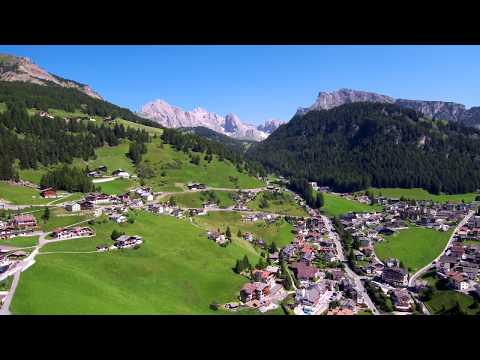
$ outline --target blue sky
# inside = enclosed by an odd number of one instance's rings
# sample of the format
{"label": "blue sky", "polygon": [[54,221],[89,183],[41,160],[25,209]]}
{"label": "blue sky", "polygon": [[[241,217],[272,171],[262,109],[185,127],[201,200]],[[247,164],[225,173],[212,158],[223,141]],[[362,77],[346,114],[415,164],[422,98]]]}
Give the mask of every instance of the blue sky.
{"label": "blue sky", "polygon": [[480,46],[201,46],[0,46],[0,52],[31,57],[35,63],[52,73],[90,85],[109,101],[136,111],[145,102],[159,98],[187,110],[200,106],[210,111],[223,115],[229,112],[235,113],[245,122],[260,123],[269,118],[290,119],[298,107],[312,105],[319,91],[330,91],[345,87],[381,93],[398,98],[453,101],[464,103],[468,107],[480,104]]}

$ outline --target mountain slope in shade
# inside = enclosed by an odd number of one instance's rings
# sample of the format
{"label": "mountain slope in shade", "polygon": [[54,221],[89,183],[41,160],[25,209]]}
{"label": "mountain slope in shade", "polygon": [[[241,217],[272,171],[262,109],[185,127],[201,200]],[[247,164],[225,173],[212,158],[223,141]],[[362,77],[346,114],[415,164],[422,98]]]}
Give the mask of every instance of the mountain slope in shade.
{"label": "mountain slope in shade", "polygon": [[375,93],[344,88],[333,92],[320,92],[314,104],[306,108],[299,108],[296,115],[303,115],[313,110],[328,110],[346,104],[361,102],[384,103],[394,104],[406,109],[412,109],[420,113],[429,118],[436,120],[443,120],[456,122],[460,122],[468,126],[480,128],[480,107],[474,107],[467,109],[465,105],[453,102],[439,101],[410,100],[406,99],[397,99],[384,95]]}
{"label": "mountain slope in shade", "polygon": [[278,121],[261,125],[263,129],[242,122],[237,115],[230,113],[224,117],[201,108],[197,108],[191,111],[186,111],[178,107],[173,106],[160,99],[144,104],[138,113],[139,116],[155,121],[168,128],[181,128],[204,127],[225,135],[238,139],[260,141],[264,139],[277,128]]}
{"label": "mountain slope in shade", "polygon": [[25,82],[42,85],[55,85],[68,88],[74,88],[94,98],[103,100],[102,97],[89,86],[72,80],[68,80],[48,72],[32,62],[32,60],[26,57],[17,57],[12,55],[0,54],[0,81],[14,81]]}

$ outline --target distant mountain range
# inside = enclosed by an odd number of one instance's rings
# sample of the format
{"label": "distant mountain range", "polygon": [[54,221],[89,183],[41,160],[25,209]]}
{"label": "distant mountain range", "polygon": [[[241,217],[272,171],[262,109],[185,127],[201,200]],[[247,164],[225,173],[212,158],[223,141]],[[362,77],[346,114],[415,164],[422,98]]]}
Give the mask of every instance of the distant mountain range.
{"label": "distant mountain range", "polygon": [[260,141],[266,138],[284,122],[276,119],[268,120],[263,124],[258,126],[243,123],[235,114],[229,113],[224,117],[201,108],[197,108],[191,111],[186,111],[178,107],[171,105],[162,99],[149,102],[142,106],[137,115],[159,123],[164,126],[169,128],[202,127],[208,128],[221,134],[229,136],[238,139]]}
{"label": "distant mountain range", "polygon": [[465,105],[453,102],[397,99],[384,95],[375,93],[343,88],[339,90],[331,92],[320,92],[314,104],[307,108],[299,108],[296,115],[302,115],[313,110],[328,110],[346,104],[360,102],[370,102],[394,104],[404,108],[415,110],[422,114],[426,117],[437,120],[443,120],[462,123],[469,126],[480,128],[480,107],[474,107],[467,109]]}
{"label": "distant mountain range", "polygon": [[0,81],[6,81],[13,82],[17,81],[42,85],[56,85],[62,87],[76,89],[94,98],[103,100],[102,97],[89,86],[72,80],[68,80],[48,72],[37,65],[30,59],[26,57],[21,57],[5,54],[0,54]]}

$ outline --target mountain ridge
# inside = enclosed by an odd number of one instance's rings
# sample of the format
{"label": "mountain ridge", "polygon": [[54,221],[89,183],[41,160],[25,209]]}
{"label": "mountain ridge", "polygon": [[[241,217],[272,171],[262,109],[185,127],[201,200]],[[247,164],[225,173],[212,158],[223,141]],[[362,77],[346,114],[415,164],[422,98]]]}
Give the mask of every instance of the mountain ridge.
{"label": "mountain ridge", "polygon": [[266,138],[284,122],[277,119],[270,119],[265,121],[265,123],[257,126],[242,122],[238,116],[232,113],[228,113],[225,117],[198,107],[190,111],[187,111],[179,107],[170,104],[162,99],[158,99],[145,103],[137,113],[140,116],[156,122],[168,128],[178,128],[205,127],[224,135],[230,136],[231,138],[260,141]]}
{"label": "mountain ridge", "polygon": [[395,98],[378,93],[344,88],[330,92],[321,91],[313,104],[309,107],[298,109],[296,115],[304,115],[310,111],[319,110],[328,110],[346,104],[358,102],[372,102],[394,104],[407,109],[412,109],[434,120],[443,120],[463,123],[468,126],[480,128],[480,107],[472,107],[468,109],[466,106],[460,103],[446,101],[418,100]]}
{"label": "mountain ridge", "polygon": [[92,89],[89,85],[83,84],[73,80],[66,79],[51,73],[45,70],[36,64],[28,57],[19,57],[14,55],[4,54],[0,54],[0,81],[16,82],[14,81],[24,82],[46,86],[51,84],[67,88],[74,88],[84,93],[89,96],[100,100],[104,100],[101,95]]}

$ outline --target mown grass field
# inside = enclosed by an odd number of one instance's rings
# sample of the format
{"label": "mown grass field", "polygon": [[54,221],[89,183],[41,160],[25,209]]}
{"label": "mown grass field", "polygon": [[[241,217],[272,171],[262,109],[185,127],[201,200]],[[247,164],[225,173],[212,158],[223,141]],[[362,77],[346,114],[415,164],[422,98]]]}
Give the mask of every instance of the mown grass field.
{"label": "mown grass field", "polygon": [[[189,193],[185,193],[173,195],[174,198],[176,199],[177,205],[187,208],[201,208],[203,203],[207,201],[207,197],[204,192],[193,192]],[[234,205],[234,200],[230,196],[234,192],[224,191],[213,191],[217,197],[220,201],[219,206],[222,208],[226,208]]]}
{"label": "mown grass field", "polygon": [[258,221],[254,223],[243,223],[240,213],[231,211],[222,211],[218,212],[210,212],[204,216],[198,216],[194,218],[195,222],[207,230],[215,230],[218,228],[223,232],[229,225],[233,236],[235,238],[239,229],[243,232],[251,232],[255,236],[263,239],[267,243],[275,242],[278,247],[281,247],[290,244],[294,237],[292,232],[293,226],[282,219],[273,224],[268,224],[263,221]]}
{"label": "mown grass field", "polygon": [[100,148],[95,151],[97,158],[86,161],[79,159],[74,159],[74,165],[82,167],[82,168],[88,165],[91,170],[102,165],[107,166],[108,174],[110,174],[115,170],[120,168],[130,173],[131,174],[135,173],[135,169],[133,163],[126,155],[129,150],[129,144],[128,139],[127,141],[123,141],[117,146],[112,147],[106,146]]}
{"label": "mown grass field", "polygon": [[118,124],[123,125],[126,127],[131,127],[129,128],[144,130],[153,135],[158,134],[156,135],[161,135],[162,133],[162,129],[148,126],[125,120],[120,118],[116,118],[115,121]]}
{"label": "mown grass field", "polygon": [[41,218],[43,211],[37,212],[35,214],[36,217],[44,232],[48,232],[58,228],[66,227],[88,219],[92,216],[89,217],[80,213],[70,213],[61,208],[50,208],[50,219],[45,223]]}
{"label": "mown grass field", "polygon": [[422,279],[427,280],[428,284],[434,289],[431,300],[427,301],[424,303],[432,314],[436,314],[444,310],[449,310],[458,302],[460,308],[468,314],[478,314],[479,309],[473,309],[469,307],[476,301],[471,296],[460,293],[442,286],[433,273],[429,273],[422,277]]}
{"label": "mown grass field", "polygon": [[[86,254],[45,254],[37,256],[37,263],[22,274],[11,308],[13,314],[208,314],[223,313],[210,310],[208,305],[214,300],[221,302],[236,300],[241,287],[247,280],[231,271],[236,261],[247,252],[235,242],[226,248],[220,247],[206,237],[205,231],[197,228],[185,221],[166,216],[158,216],[142,213],[134,224],[129,224],[121,229],[129,234],[137,234],[144,237],[145,242],[140,249]],[[88,251],[94,249],[97,243],[111,243],[110,234],[113,228],[119,227],[109,221],[105,224],[95,225],[98,234],[95,238],[71,240],[47,245],[42,251]],[[249,257],[254,264],[259,259],[250,251]]]}
{"label": "mown grass field", "polygon": [[[275,199],[268,200],[268,194],[266,191],[262,191],[251,201],[247,203],[247,207],[253,210],[258,211],[262,211],[280,214],[295,216],[307,216],[308,214],[306,210],[302,207],[298,205],[292,195],[288,192],[284,192]],[[267,207],[263,208],[260,207],[261,202],[264,197],[268,205]]]}
{"label": "mown grass field", "polygon": [[53,199],[46,199],[42,198],[38,190],[28,187],[11,185],[5,182],[0,182],[0,199],[6,200],[12,204],[29,205],[27,204],[37,205],[49,203]]}
{"label": "mown grass field", "polygon": [[42,167],[44,166],[40,166],[36,169],[20,169],[19,171],[19,175],[22,180],[30,181],[31,182],[35,184],[40,184],[42,176],[48,171],[48,168]]}
{"label": "mown grass field", "polygon": [[397,188],[372,188],[370,189],[374,194],[376,196],[380,196],[380,194],[385,197],[394,198],[399,198],[403,196],[408,199],[421,200],[431,200],[442,203],[451,201],[452,202],[460,202],[463,200],[467,203],[474,201],[476,196],[480,194],[470,193],[450,195],[440,194],[442,195],[436,195],[432,194],[425,190],[420,188],[405,189]]}
{"label": "mown grass field", "polygon": [[[241,173],[227,160],[223,161],[219,161],[216,155],[210,164],[203,159],[203,154],[199,154],[201,159],[199,165],[192,164],[188,155],[174,150],[168,145],[160,145],[160,139],[156,139],[147,145],[148,151],[143,158],[143,162],[147,164],[153,169],[155,174],[153,178],[147,179],[147,183],[153,187],[155,191],[167,191],[166,187],[170,188],[178,183],[185,184],[192,182],[198,182],[203,183],[211,187],[224,188],[243,188],[255,188],[265,186],[261,181],[245,173]],[[238,181],[232,181],[235,177]]]}
{"label": "mown grass field", "polygon": [[5,245],[17,247],[30,247],[34,246],[38,244],[38,236],[28,236],[24,237],[16,237],[9,239],[4,240],[0,240],[0,245]]}
{"label": "mown grass field", "polygon": [[409,270],[409,272],[413,273],[429,263],[437,257],[442,251],[446,245],[453,229],[446,232],[437,231],[432,229],[417,227],[411,227],[390,236],[386,236],[384,241],[380,242],[375,245],[375,253],[382,261],[392,257],[400,260]]}
{"label": "mown grass field", "polygon": [[139,185],[139,183],[132,179],[117,179],[112,181],[99,183],[94,184],[96,187],[100,187],[101,191],[102,192],[110,195],[115,194],[119,195],[125,193],[130,189],[135,187]]}
{"label": "mown grass field", "polygon": [[321,209],[321,213],[322,212],[329,216],[340,216],[348,213],[349,212],[377,212],[382,211],[382,207],[378,205],[370,205],[364,204],[354,200],[345,199],[339,196],[334,195],[326,193],[324,193],[324,205]]}

